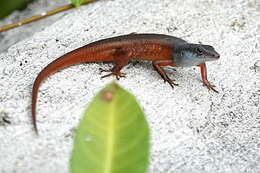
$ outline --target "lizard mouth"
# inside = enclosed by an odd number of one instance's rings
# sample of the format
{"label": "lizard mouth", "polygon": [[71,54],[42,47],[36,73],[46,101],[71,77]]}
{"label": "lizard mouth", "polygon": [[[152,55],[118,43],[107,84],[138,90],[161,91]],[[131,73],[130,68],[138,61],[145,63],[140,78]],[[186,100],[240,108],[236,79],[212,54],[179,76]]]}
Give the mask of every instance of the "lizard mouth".
{"label": "lizard mouth", "polygon": [[212,58],[216,59],[216,60],[220,58],[220,56],[216,51],[212,56]]}

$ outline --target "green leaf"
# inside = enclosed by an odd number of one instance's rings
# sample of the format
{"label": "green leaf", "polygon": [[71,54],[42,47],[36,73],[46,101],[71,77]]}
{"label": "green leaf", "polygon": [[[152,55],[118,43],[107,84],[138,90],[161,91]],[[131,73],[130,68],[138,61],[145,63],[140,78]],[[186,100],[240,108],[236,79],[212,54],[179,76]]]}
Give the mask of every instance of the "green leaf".
{"label": "green leaf", "polygon": [[87,0],[71,0],[71,4],[72,4],[77,7],[78,7],[85,1]]}
{"label": "green leaf", "polygon": [[31,2],[32,1],[34,0],[0,0],[0,19],[4,18],[5,17],[11,13],[16,10],[21,10],[25,8],[27,4]]}
{"label": "green leaf", "polygon": [[115,83],[111,83],[97,94],[87,109],[82,120],[81,120],[74,139],[74,147],[70,162],[70,172],[73,173],[144,173],[147,171],[149,155],[149,128],[143,112],[132,94],[123,89]]}

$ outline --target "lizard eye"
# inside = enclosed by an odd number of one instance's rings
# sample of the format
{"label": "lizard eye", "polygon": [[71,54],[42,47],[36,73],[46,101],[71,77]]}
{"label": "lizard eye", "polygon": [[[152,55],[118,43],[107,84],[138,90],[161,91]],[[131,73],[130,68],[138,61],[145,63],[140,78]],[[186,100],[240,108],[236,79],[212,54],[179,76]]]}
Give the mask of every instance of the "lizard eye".
{"label": "lizard eye", "polygon": [[203,53],[201,49],[197,48],[196,47],[196,52],[200,55],[204,54]]}

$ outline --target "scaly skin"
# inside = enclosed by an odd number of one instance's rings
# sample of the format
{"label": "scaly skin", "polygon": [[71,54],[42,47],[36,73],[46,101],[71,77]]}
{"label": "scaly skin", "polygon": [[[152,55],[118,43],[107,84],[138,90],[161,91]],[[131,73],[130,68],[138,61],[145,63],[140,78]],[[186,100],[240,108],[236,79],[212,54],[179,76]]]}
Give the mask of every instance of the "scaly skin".
{"label": "scaly skin", "polygon": [[219,54],[214,49],[214,48],[208,45],[195,44],[191,44],[179,38],[166,35],[154,34],[133,34],[125,35],[106,39],[94,42],[65,54],[52,62],[41,71],[35,80],[32,91],[32,117],[34,129],[38,133],[36,121],[36,106],[38,90],[42,81],[52,74],[62,69],[70,66],[76,64],[88,62],[112,62],[116,65],[110,70],[99,69],[103,72],[111,72],[101,78],[113,75],[118,79],[121,77],[125,77],[125,74],[119,71],[127,65],[129,61],[134,59],[141,60],[147,60],[151,61],[154,68],[164,80],[169,83],[171,87],[178,85],[171,80],[162,68],[164,66],[192,66],[196,65],[200,67],[203,84],[210,90],[217,92],[213,85],[210,84],[207,79],[207,74],[205,62],[219,59]]}

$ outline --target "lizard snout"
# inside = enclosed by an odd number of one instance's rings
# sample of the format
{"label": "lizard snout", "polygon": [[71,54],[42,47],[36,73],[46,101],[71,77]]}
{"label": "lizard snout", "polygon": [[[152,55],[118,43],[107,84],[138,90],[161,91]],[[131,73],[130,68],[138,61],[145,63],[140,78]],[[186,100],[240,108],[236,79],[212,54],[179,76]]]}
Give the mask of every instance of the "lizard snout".
{"label": "lizard snout", "polygon": [[220,57],[220,56],[216,51],[213,55],[214,58],[219,59]]}

